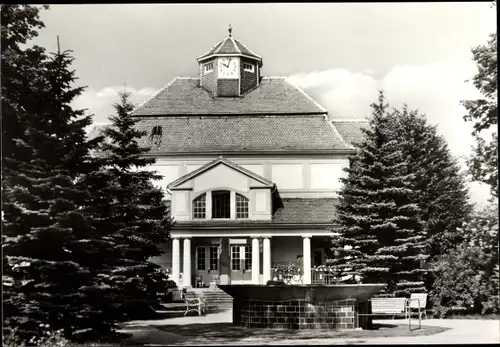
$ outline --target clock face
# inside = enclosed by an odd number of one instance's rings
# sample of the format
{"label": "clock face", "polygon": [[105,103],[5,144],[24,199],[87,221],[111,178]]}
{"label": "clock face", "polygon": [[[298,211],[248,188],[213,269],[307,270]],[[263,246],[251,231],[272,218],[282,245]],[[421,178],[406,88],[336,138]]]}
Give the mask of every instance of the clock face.
{"label": "clock face", "polygon": [[218,59],[218,77],[221,78],[238,78],[239,59],[234,57],[223,57]]}

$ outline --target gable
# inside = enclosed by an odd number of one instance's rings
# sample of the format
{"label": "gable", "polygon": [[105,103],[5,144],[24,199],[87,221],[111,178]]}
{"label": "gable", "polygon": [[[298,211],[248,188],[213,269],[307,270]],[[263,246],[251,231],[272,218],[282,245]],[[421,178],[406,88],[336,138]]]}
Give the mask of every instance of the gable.
{"label": "gable", "polygon": [[219,158],[176,180],[168,185],[168,189],[177,190],[192,189],[200,191],[216,187],[233,189],[243,191],[247,191],[251,188],[270,188],[274,186],[272,182],[220,156]]}
{"label": "gable", "polygon": [[176,188],[180,189],[185,188],[192,188],[193,191],[198,192],[207,190],[211,190],[214,188],[226,188],[229,190],[233,190],[245,192],[249,191],[251,187],[265,188],[266,185],[222,163],[221,163],[197,175],[178,186]]}

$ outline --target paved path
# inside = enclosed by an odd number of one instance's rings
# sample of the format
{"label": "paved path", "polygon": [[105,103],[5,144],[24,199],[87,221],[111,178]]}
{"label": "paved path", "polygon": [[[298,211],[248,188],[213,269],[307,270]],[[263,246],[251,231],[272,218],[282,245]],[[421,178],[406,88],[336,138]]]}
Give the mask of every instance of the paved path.
{"label": "paved path", "polygon": [[[365,337],[367,336],[312,339],[280,339],[276,341],[265,341],[265,344],[284,345],[323,344],[327,345],[338,344],[462,344],[485,343],[500,343],[500,320],[447,320],[429,319],[423,321],[423,325],[444,327],[451,328],[443,332],[425,336],[374,337]],[[134,341],[148,345],[161,344],[180,344],[189,343],[183,335],[182,331],[175,332],[163,331],[157,328],[173,325],[196,325],[199,330],[200,325],[218,323],[222,325],[232,322],[232,309],[204,316],[181,317],[150,321],[134,321],[126,324],[123,329],[134,333]],[[234,344],[261,344],[264,342],[256,336],[245,336],[238,337]],[[389,324],[408,324],[406,320],[377,320],[376,323]],[[203,340],[197,340],[195,344],[203,344]]]}

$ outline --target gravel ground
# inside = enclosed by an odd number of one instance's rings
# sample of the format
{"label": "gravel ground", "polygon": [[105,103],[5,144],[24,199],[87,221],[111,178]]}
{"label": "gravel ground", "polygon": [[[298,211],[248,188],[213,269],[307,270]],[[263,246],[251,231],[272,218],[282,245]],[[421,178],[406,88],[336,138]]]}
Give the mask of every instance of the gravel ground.
{"label": "gravel ground", "polygon": [[300,332],[249,330],[239,327],[232,326],[232,310],[225,311],[204,316],[184,317],[150,321],[135,321],[126,323],[121,331],[133,333],[133,337],[127,342],[131,344],[156,345],[222,344],[226,345],[255,344],[284,345],[323,344],[327,345],[338,344],[451,344],[500,343],[500,321],[496,320],[458,319],[449,320],[443,319],[433,319],[423,320],[423,329],[408,332],[408,321],[400,319],[392,320],[375,320],[376,324],[388,327],[373,331],[363,331],[323,332],[304,331]]}

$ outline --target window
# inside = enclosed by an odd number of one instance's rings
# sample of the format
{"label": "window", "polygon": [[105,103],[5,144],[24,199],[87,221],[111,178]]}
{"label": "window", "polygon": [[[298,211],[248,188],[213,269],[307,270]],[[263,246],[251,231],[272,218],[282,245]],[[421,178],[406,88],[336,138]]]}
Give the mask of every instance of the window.
{"label": "window", "polygon": [[204,65],[204,73],[208,73],[212,71],[213,71],[213,63],[208,63]]}
{"label": "window", "polygon": [[230,218],[230,191],[212,191],[212,219],[223,218]]}
{"label": "window", "polygon": [[250,246],[246,246],[244,247],[245,251],[245,255],[244,268],[246,270],[251,270],[252,268],[252,247]]}
{"label": "window", "polygon": [[231,246],[231,269],[234,270],[241,270],[241,265],[240,260],[241,262],[240,255],[240,246]]}
{"label": "window", "polygon": [[152,129],[150,136],[150,142],[151,146],[158,146],[161,144],[162,132],[162,127],[160,126],[154,126]]}
{"label": "window", "polygon": [[155,126],[152,128],[152,132],[151,135],[157,135],[161,136],[162,134],[162,127],[160,126]]}
{"label": "window", "polygon": [[197,270],[202,271],[206,270],[205,269],[205,252],[206,248],[204,247],[197,247],[196,251],[197,261]]}
{"label": "window", "polygon": [[238,194],[236,194],[236,218],[249,218],[248,199],[242,195]]}
{"label": "window", "polygon": [[244,71],[250,72],[254,72],[254,66],[255,65],[251,64],[244,63],[243,66],[244,67]]}
{"label": "window", "polygon": [[206,218],[206,194],[203,194],[195,199],[193,202],[193,218],[196,219],[202,219]]}
{"label": "window", "polygon": [[210,249],[210,260],[209,269],[212,270],[218,270],[218,253],[219,247],[217,246],[211,246]]}

